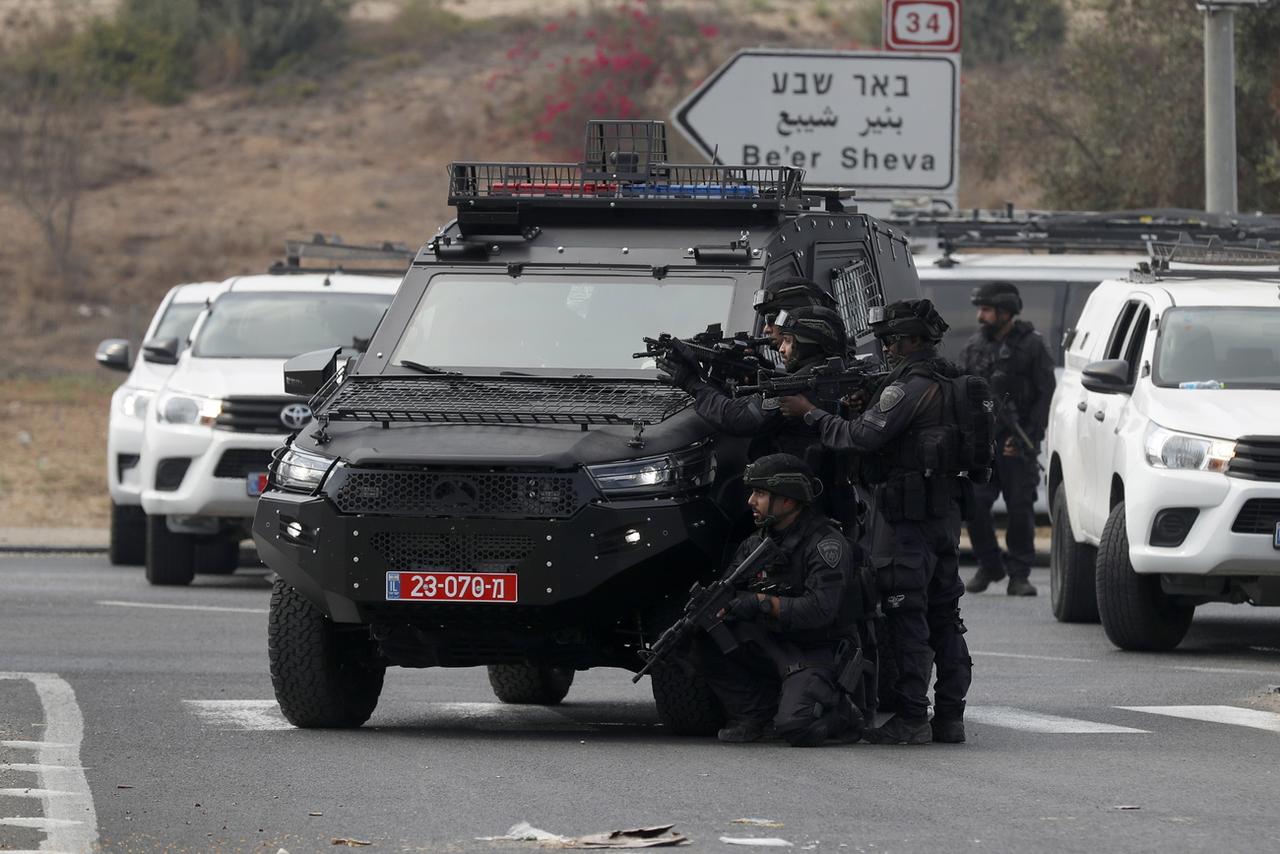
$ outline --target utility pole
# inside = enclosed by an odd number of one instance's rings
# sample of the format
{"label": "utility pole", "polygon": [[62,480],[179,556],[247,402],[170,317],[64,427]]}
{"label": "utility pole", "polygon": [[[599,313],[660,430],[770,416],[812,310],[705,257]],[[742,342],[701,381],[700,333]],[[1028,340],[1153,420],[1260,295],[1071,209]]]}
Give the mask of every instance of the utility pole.
{"label": "utility pole", "polygon": [[1241,7],[1261,7],[1270,0],[1199,0],[1196,7],[1204,13],[1204,67],[1205,161],[1205,207],[1208,212],[1235,213],[1238,209],[1235,89],[1234,27],[1235,11]]}

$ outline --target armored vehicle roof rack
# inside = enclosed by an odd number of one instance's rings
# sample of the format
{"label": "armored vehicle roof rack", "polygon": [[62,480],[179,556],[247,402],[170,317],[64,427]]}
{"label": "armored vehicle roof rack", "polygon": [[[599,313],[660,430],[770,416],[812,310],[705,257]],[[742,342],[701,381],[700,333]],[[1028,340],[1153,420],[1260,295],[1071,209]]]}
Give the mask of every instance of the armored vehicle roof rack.
{"label": "armored vehicle roof rack", "polygon": [[686,215],[704,224],[721,212],[734,217],[777,216],[781,211],[805,209],[815,201],[802,193],[804,169],[777,167],[676,164],[668,163],[664,122],[656,121],[609,121],[588,121],[584,161],[580,163],[487,162],[453,162],[449,167],[449,203],[457,208],[459,229],[465,233],[516,234],[546,222],[598,222],[603,212],[613,220],[647,217],[650,221],[659,210],[665,223]]}
{"label": "armored vehicle roof rack", "polygon": [[[402,272],[414,259],[416,251],[401,243],[384,242],[378,245],[363,245],[347,244],[335,237],[327,238],[318,232],[310,240],[286,239],[284,260],[275,262],[269,269],[270,273],[278,274],[296,272],[327,272],[337,270],[349,272]],[[331,263],[304,266],[307,261],[326,261]],[[371,265],[359,271],[353,265]]]}
{"label": "armored vehicle roof rack", "polygon": [[916,241],[935,242],[944,255],[936,262],[942,267],[957,263],[951,253],[967,249],[1017,250],[1030,252],[1067,253],[1113,252],[1146,253],[1150,241],[1176,242],[1183,236],[1238,241],[1253,239],[1280,247],[1280,216],[1257,214],[1224,215],[1186,209],[1159,209],[1105,212],[1014,211],[1011,206],[1004,211],[974,211],[966,215],[941,215],[930,213],[896,213],[885,220],[904,229]]}

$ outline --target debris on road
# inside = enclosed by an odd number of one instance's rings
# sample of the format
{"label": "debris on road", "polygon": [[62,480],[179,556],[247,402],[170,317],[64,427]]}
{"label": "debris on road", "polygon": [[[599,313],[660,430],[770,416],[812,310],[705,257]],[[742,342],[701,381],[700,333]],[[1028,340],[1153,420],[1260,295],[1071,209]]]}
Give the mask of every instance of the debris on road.
{"label": "debris on road", "polygon": [[478,841],[528,841],[562,843],[567,838],[534,827],[526,821],[522,821],[511,827],[506,834],[500,836],[478,837]]}
{"label": "debris on road", "polygon": [[520,841],[539,842],[542,847],[566,849],[626,849],[681,846],[689,844],[690,840],[682,834],[672,831],[673,825],[668,825],[603,832],[575,837],[565,837],[534,827],[527,822],[520,822],[512,827],[504,836],[478,837],[479,841]]}
{"label": "debris on road", "polygon": [[720,841],[727,844],[745,846],[774,847],[794,847],[792,843],[784,839],[773,837],[732,837],[720,836]]}
{"label": "debris on road", "polygon": [[373,845],[371,841],[349,838],[332,838],[331,845],[335,846],[358,847],[365,847]]}
{"label": "debris on road", "polygon": [[781,828],[785,826],[782,822],[777,821],[773,819],[750,817],[745,817],[732,820],[732,824],[737,824],[757,827],[776,828]]}
{"label": "debris on road", "polygon": [[323,816],[323,813],[319,811],[309,811],[307,816],[314,817],[318,817]]}
{"label": "debris on road", "polygon": [[1140,810],[1142,807],[1135,805],[1118,805],[1113,808],[1119,810],[1125,811]]}
{"label": "debris on road", "polygon": [[118,789],[133,789],[135,785],[129,784],[117,784],[116,787]]}

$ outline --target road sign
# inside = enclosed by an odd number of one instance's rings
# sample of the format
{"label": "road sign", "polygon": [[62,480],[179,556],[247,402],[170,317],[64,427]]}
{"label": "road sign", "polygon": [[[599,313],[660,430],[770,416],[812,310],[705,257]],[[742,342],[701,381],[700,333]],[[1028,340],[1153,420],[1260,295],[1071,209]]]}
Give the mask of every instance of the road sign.
{"label": "road sign", "polygon": [[751,49],[739,51],[674,110],[673,123],[708,157],[719,163],[805,168],[806,183],[848,186],[858,191],[858,198],[937,197],[954,202],[957,186],[959,59],[957,54],[908,55],[877,52],[795,51]]}
{"label": "road sign", "polygon": [[959,51],[961,26],[960,13],[960,0],[885,0],[883,16],[885,50],[906,51],[952,52]]}

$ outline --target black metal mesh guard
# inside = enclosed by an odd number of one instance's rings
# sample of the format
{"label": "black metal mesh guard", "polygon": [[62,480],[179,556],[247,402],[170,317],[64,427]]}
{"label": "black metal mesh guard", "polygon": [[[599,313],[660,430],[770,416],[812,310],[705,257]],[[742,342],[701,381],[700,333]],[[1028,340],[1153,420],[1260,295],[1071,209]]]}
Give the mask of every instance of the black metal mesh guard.
{"label": "black metal mesh guard", "polygon": [[1175,242],[1163,241],[1150,241],[1149,250],[1154,261],[1163,263],[1214,264],[1227,265],[1280,266],[1280,249],[1268,245],[1261,239],[1248,243],[1240,242],[1228,243],[1215,238],[1202,242],[1188,239]]}
{"label": "black metal mesh guard", "polygon": [[494,424],[546,423],[581,424],[649,424],[661,422],[691,405],[693,399],[679,389],[650,383],[546,379],[515,380],[425,376],[418,378],[351,377],[315,414],[331,421],[395,421]]}
{"label": "black metal mesh guard", "polygon": [[859,343],[872,336],[868,315],[870,307],[886,305],[882,286],[872,273],[870,266],[865,259],[859,259],[844,267],[833,271],[833,290],[849,336]]}
{"label": "black metal mesh guard", "polygon": [[710,201],[741,202],[779,206],[783,201],[800,195],[805,170],[788,167],[755,167],[708,165],[652,164],[647,178],[626,175],[598,178],[585,176],[581,165],[566,163],[457,162],[449,166],[450,204],[482,199],[549,198],[592,200],[605,199],[613,201],[691,199]]}

